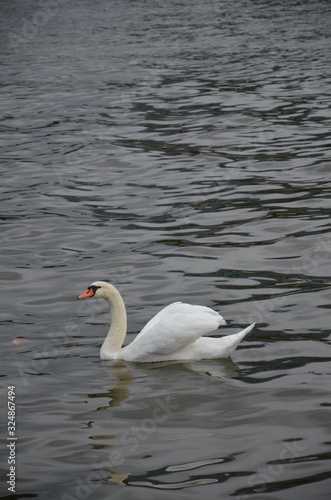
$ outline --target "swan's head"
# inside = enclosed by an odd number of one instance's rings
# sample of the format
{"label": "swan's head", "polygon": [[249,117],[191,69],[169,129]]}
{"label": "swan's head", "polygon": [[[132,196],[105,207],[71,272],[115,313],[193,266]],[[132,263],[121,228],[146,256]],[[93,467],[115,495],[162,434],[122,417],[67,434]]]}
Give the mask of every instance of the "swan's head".
{"label": "swan's head", "polygon": [[110,284],[103,281],[97,281],[93,283],[87,288],[87,291],[77,297],[77,299],[84,299],[92,297],[98,298],[102,298],[106,299],[109,294],[109,292],[112,287]]}

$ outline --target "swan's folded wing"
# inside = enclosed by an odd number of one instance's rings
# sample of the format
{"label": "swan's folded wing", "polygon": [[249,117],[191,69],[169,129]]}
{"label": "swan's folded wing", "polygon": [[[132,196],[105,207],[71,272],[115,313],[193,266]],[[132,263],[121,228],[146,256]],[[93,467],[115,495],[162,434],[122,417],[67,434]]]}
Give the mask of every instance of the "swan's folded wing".
{"label": "swan's folded wing", "polygon": [[132,357],[137,359],[154,355],[170,354],[179,350],[193,342],[203,335],[211,332],[217,329],[221,324],[226,324],[221,315],[207,307],[190,305],[178,302],[169,305],[161,311],[153,318],[149,322],[135,339],[125,349]]}

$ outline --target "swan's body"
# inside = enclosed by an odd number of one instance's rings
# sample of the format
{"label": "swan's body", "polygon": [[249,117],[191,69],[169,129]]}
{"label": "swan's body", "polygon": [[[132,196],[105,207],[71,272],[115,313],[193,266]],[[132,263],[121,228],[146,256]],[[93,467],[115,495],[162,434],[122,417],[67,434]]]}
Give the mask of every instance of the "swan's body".
{"label": "swan's body", "polygon": [[173,360],[184,361],[206,359],[214,359],[228,357],[234,350],[247,333],[253,329],[254,323],[238,333],[220,338],[202,337],[202,335],[212,332],[225,323],[223,317],[215,311],[207,307],[176,302],[164,308],[149,321],[143,329],[130,344],[123,348],[122,347],[126,334],[127,322],[125,305],[119,291],[112,285],[102,281],[97,281],[92,284],[85,293],[77,298],[82,299],[89,297],[102,298],[108,302],[111,311],[112,321],[108,334],[101,348],[100,355],[101,359],[106,360],[112,359],[141,362],[169,361]]}

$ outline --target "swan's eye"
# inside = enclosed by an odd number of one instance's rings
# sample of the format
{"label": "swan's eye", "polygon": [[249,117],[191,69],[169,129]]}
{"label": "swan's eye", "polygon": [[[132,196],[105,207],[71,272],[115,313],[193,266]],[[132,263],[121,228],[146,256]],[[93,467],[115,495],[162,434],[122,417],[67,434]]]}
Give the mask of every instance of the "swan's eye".
{"label": "swan's eye", "polygon": [[93,296],[94,296],[96,292],[100,287],[98,286],[93,285],[89,287],[88,290],[91,290],[93,293],[92,297]]}

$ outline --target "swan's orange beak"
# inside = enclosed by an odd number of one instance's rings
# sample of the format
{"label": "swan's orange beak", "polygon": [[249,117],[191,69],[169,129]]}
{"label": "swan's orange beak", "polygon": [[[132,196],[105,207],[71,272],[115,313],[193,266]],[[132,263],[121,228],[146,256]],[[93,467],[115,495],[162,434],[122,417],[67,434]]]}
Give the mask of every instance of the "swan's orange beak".
{"label": "swan's orange beak", "polygon": [[83,299],[91,297],[93,297],[95,293],[93,289],[94,288],[88,288],[86,292],[77,297],[77,299]]}

